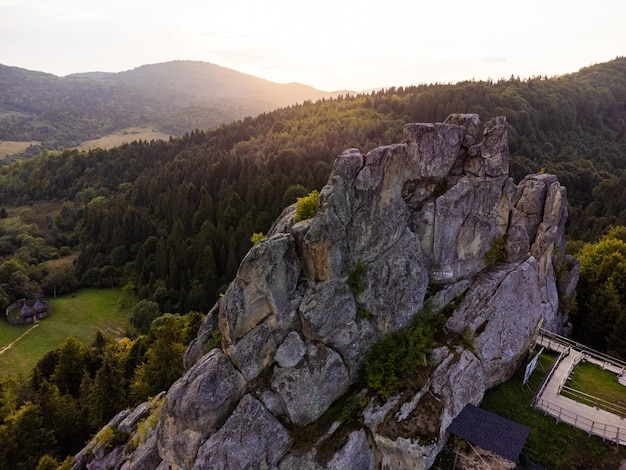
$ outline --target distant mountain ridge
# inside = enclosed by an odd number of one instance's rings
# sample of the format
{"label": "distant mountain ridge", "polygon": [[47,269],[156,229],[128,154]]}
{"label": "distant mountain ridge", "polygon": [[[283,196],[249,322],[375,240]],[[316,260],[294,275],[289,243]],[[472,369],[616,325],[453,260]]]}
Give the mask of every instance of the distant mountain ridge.
{"label": "distant mountain ridge", "polygon": [[205,129],[304,101],[335,97],[341,92],[325,92],[299,83],[279,84],[210,63],[194,61],[173,61],[142,66],[120,73],[92,72],[72,74],[64,77],[4,65],[0,65],[0,140],[23,141],[42,141],[42,148],[66,148],[128,127],[139,126],[151,126],[160,131],[177,136],[195,129]]}

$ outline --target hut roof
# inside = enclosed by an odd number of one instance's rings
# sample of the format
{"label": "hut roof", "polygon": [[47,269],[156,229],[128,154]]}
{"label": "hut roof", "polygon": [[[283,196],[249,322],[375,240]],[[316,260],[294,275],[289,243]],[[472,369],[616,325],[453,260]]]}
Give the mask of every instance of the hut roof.
{"label": "hut roof", "polygon": [[452,422],[448,428],[448,432],[466,440],[513,462],[518,462],[520,453],[530,433],[530,428],[470,404],[468,404]]}
{"label": "hut roof", "polygon": [[25,302],[24,302],[20,311],[22,315],[27,314],[31,314],[33,313],[33,309]]}
{"label": "hut roof", "polygon": [[34,304],[32,309],[38,312],[39,311],[46,310],[47,308],[45,304],[38,298]]}

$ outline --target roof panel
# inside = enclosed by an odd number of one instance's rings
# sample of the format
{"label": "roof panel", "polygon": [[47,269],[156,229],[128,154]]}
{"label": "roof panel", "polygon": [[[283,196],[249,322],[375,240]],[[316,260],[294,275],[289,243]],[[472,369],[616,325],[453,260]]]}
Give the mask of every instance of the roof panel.
{"label": "roof panel", "polygon": [[448,432],[464,439],[474,444],[514,462],[518,462],[520,453],[530,433],[530,428],[470,404],[467,404],[458,416],[452,422],[448,428]]}

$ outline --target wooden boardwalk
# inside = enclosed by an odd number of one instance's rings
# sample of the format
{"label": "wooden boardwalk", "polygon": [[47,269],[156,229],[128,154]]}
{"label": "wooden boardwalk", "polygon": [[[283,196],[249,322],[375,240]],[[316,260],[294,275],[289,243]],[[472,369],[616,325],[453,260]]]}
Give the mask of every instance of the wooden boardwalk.
{"label": "wooden boardwalk", "polygon": [[619,375],[625,370],[618,360],[610,361],[603,357],[593,357],[587,353],[576,349],[566,342],[560,342],[551,335],[547,336],[540,335],[537,339],[537,344],[560,353],[558,363],[551,371],[549,376],[540,389],[533,403],[535,407],[554,417],[559,421],[565,422],[588,433],[596,435],[621,445],[626,445],[626,420],[616,414],[577,402],[560,394],[561,390],[575,367],[583,358]]}

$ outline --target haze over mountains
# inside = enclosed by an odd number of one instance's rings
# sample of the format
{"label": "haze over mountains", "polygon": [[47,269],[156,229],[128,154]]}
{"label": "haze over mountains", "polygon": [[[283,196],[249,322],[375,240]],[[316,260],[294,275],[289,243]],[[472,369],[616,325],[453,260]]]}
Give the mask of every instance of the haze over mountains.
{"label": "haze over mountains", "polygon": [[31,149],[32,154],[43,148],[66,148],[128,127],[139,126],[151,126],[159,131],[173,135],[180,135],[194,129],[204,129],[308,100],[315,100],[337,96],[338,92],[324,92],[299,83],[279,84],[206,62],[175,61],[165,63],[146,65],[121,73],[89,72],[60,77],[50,74],[0,65],[0,140],[19,141],[41,141],[41,147]]}

